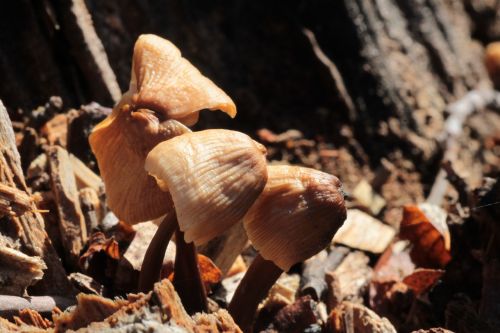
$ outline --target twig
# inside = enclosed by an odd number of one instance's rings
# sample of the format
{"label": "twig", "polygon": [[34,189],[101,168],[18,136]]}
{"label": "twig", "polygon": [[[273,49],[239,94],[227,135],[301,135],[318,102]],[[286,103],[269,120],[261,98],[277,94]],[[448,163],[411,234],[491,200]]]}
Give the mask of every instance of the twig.
{"label": "twig", "polygon": [[35,310],[36,311],[43,315],[48,315],[56,306],[62,310],[65,310],[66,308],[75,304],[75,300],[69,298],[57,296],[36,296],[25,298],[7,295],[0,295],[0,317],[11,318],[15,315],[18,315],[20,310],[27,309]]}
{"label": "twig", "polygon": [[[463,125],[467,117],[473,113],[488,107],[496,109],[500,109],[500,92],[490,89],[484,89],[480,90],[473,90],[468,93],[457,101],[449,105],[447,109],[450,114],[444,125],[443,132],[438,136],[438,140],[445,145],[444,152],[443,161],[448,161],[452,164],[456,159],[459,148],[457,140],[463,132]],[[437,176],[427,199],[428,203],[440,205],[446,192],[449,183],[446,177],[446,171],[441,169]]]}

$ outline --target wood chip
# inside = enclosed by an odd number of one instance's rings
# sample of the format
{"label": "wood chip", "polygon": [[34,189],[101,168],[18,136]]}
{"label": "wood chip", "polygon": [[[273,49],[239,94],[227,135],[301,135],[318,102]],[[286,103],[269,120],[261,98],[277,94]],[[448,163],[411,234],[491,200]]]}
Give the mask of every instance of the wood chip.
{"label": "wood chip", "polygon": [[237,223],[219,237],[217,237],[198,249],[199,253],[203,254],[211,258],[225,276],[248,242],[248,238],[242,223]]}
{"label": "wood chip", "polygon": [[382,253],[389,245],[395,236],[396,232],[393,228],[384,224],[378,220],[359,210],[355,209],[349,209],[347,213],[347,218],[342,227],[338,230],[333,239],[333,242],[343,244],[353,248],[374,253]]}
{"label": "wood chip", "polygon": [[79,190],[79,199],[87,230],[87,235],[94,231],[98,230],[99,225],[104,216],[104,208],[99,197],[97,192],[91,187],[86,187]]}
{"label": "wood chip", "polygon": [[82,292],[87,294],[102,295],[103,293],[104,287],[98,282],[91,277],[79,272],[69,274],[69,279],[77,289]]}
{"label": "wood chip", "polygon": [[65,250],[66,258],[67,262],[73,267],[78,267],[78,261],[80,253],[87,240],[87,231],[84,217],[81,208],[75,178],[69,156],[66,150],[58,146],[52,146],[47,150],[47,154],[53,191],[59,218],[59,227],[62,238],[62,243]]}
{"label": "wood chip", "polygon": [[242,256],[240,255],[238,255],[238,256],[227,273],[226,276],[229,277],[242,272],[246,272],[247,268],[247,266]]}
{"label": "wood chip", "polygon": [[5,215],[14,216],[20,216],[31,209],[32,209],[32,201],[30,196],[25,192],[17,189],[17,188],[0,183],[0,217]]}
{"label": "wood chip", "polygon": [[78,189],[82,189],[88,187],[92,188],[95,192],[99,194],[103,191],[103,183],[102,179],[89,168],[80,160],[75,156],[73,154],[69,154],[69,159],[71,164]]}
{"label": "wood chip", "polygon": [[67,330],[76,330],[80,328],[88,326],[91,322],[98,322],[103,320],[111,315],[127,304],[129,304],[129,302],[125,300],[118,300],[114,301],[97,295],[77,294],[77,306],[70,312],[63,313],[55,317],[54,320],[56,331],[63,332]]}
{"label": "wood chip", "polygon": [[276,315],[273,321],[273,328],[280,332],[284,332],[297,333],[302,332],[310,326],[317,323],[319,318],[316,312],[316,302],[308,295],[300,297],[296,302],[281,309]]}
{"label": "wood chip", "polygon": [[301,286],[300,291],[301,295],[310,295],[315,300],[320,300],[327,289],[327,284],[325,280],[325,272],[335,270],[349,252],[349,249],[342,247],[332,247],[331,251],[328,255],[324,250],[317,255],[307,260],[304,264],[304,268],[302,273]]}
{"label": "wood chip", "polygon": [[354,189],[352,193],[352,197],[356,200],[357,203],[366,208],[370,210],[373,215],[378,215],[383,208],[385,207],[386,203],[384,198],[375,192],[370,184],[365,180],[361,180],[358,184]]}
{"label": "wood chip", "polygon": [[362,303],[364,296],[368,289],[372,274],[372,269],[368,264],[370,259],[363,253],[358,251],[350,253],[334,271],[326,272],[326,278],[327,282],[330,286],[330,291],[328,297],[329,309],[333,308],[342,301],[346,300],[359,303]]}
{"label": "wood chip", "polygon": [[45,263],[38,257],[31,257],[19,251],[4,246],[0,246],[0,293],[10,295],[22,296],[26,293],[26,288],[42,278],[43,274],[43,269],[46,269]]}
{"label": "wood chip", "polygon": [[332,312],[330,316],[330,327],[333,333],[353,332],[360,333],[396,333],[397,331],[388,319],[383,317],[379,317],[376,313],[361,304],[346,302],[344,302]]}
{"label": "wood chip", "polygon": [[37,311],[30,309],[23,309],[19,311],[19,316],[15,316],[14,319],[17,325],[21,326],[22,325],[28,325],[36,327],[45,330],[54,326],[52,321],[48,320],[47,318],[43,318]]}
{"label": "wood chip", "polygon": [[49,145],[55,145],[57,144],[66,147],[66,140],[68,129],[68,117],[64,114],[58,114],[48,121],[42,128],[40,132],[42,136],[46,138]]}

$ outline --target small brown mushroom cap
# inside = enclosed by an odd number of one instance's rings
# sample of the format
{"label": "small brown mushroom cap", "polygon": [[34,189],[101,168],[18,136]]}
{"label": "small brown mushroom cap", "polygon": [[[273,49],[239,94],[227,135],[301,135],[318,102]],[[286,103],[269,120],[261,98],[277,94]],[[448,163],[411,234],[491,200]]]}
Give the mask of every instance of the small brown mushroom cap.
{"label": "small brown mushroom cap", "polygon": [[148,34],[139,36],[134,48],[132,75],[129,91],[132,97],[132,104],[139,108],[148,108],[159,113],[166,119],[175,119],[189,126],[197,122],[199,111],[203,109],[216,110],[221,110],[233,118],[236,114],[236,106],[229,96],[209,79],[201,74],[199,70],[183,57],[177,47],[166,39],[153,35]]}
{"label": "small brown mushroom cap", "polygon": [[156,218],[172,210],[173,206],[171,198],[169,194],[159,189],[154,179],[145,172],[144,164],[147,153],[158,143],[186,132],[191,132],[188,128],[173,119],[160,123],[153,113],[148,110],[141,110],[134,112],[130,112],[127,107],[123,107],[120,111],[114,114],[96,127],[89,138],[90,144],[97,159],[101,175],[105,185],[108,205],[118,218],[128,223],[132,224]]}
{"label": "small brown mushroom cap", "polygon": [[159,144],[147,156],[145,167],[147,171],[157,179],[159,185],[164,189],[168,189],[173,199],[180,229],[184,232],[186,242],[194,242],[198,245],[202,244],[219,235],[241,220],[252,204],[262,191],[267,179],[267,172],[265,154],[265,148],[243,133],[219,129],[188,133],[184,134]]}
{"label": "small brown mushroom cap", "polygon": [[264,190],[244,218],[244,225],[250,240],[262,257],[273,262],[284,271],[288,271],[292,265],[305,260],[324,249],[331,241],[335,233],[339,229],[346,217],[346,211],[341,183],[337,177],[314,169],[293,166],[277,165],[268,167],[268,181]]}

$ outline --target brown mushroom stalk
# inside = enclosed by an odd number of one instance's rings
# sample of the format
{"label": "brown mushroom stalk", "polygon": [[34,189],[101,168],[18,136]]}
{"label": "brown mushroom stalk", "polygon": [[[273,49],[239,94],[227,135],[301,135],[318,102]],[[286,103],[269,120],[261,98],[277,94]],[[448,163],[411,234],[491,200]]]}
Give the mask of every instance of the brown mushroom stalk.
{"label": "brown mushroom stalk", "polygon": [[259,255],[252,264],[237,289],[229,306],[229,311],[238,325],[246,332],[251,332],[253,321],[258,304],[267,294],[270,288],[278,278],[283,271],[288,271],[292,265],[303,261],[316,254],[329,245],[335,233],[339,229],[346,217],[346,211],[341,183],[337,177],[317,170],[307,168],[288,166],[268,166],[268,181],[265,188],[260,196],[244,217],[244,226],[250,240],[255,248],[259,251]]}
{"label": "brown mushroom stalk", "polygon": [[[139,278],[139,285],[138,290],[145,293],[149,292],[156,281],[157,282],[160,278],[160,274],[163,261],[168,244],[177,227],[177,219],[175,213],[171,213],[164,218],[160,224],[148,247],[144,257]],[[176,258],[178,253],[176,252]]]}
{"label": "brown mushroom stalk", "polygon": [[[238,300],[229,304],[228,310],[236,322],[244,332],[252,332],[252,323],[259,304],[267,295],[271,288],[283,272],[283,270],[274,264],[272,261],[264,259],[259,253],[252,262],[240,283],[233,296],[233,300]],[[242,305],[241,301],[245,302]]]}
{"label": "brown mushroom stalk", "polygon": [[173,284],[176,290],[179,295],[186,310],[190,315],[198,312],[207,312],[207,301],[205,288],[199,272],[197,254],[196,248],[193,243],[186,243],[184,240],[184,233],[177,228],[176,233],[176,254],[174,270],[174,277]]}

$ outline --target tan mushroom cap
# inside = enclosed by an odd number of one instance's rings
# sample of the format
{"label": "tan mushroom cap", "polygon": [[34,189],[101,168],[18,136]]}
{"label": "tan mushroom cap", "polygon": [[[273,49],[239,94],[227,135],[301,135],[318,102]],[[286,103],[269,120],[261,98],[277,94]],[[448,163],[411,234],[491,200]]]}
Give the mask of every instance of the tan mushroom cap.
{"label": "tan mushroom cap", "polygon": [[154,146],[160,142],[190,130],[181,124],[190,125],[196,123],[200,109],[220,110],[234,117],[236,113],[236,108],[232,100],[210,80],[202,75],[194,66],[181,56],[180,52],[171,42],[154,35],[141,35],[135,44],[130,86],[129,91],[125,93],[108,118],[95,127],[89,139],[93,151],[96,157],[106,188],[108,204],[117,216],[128,223],[135,223],[155,218],[168,212],[172,207],[170,196],[157,188],[155,180],[144,171],[145,157]]}
{"label": "tan mushroom cap", "polygon": [[170,191],[173,199],[180,229],[184,232],[186,242],[193,242],[198,245],[204,243],[221,234],[233,225],[239,222],[262,191],[266,183],[267,173],[265,154],[265,148],[243,133],[227,130],[216,129],[184,134],[159,144],[151,151],[147,157],[145,166],[147,171],[157,179],[160,186]]}
{"label": "tan mushroom cap", "polygon": [[148,34],[140,36],[135,44],[132,68],[132,77],[129,90],[132,97],[132,104],[139,108],[148,108],[159,113],[166,119],[176,119],[188,126],[193,125],[197,121],[199,111],[203,109],[216,110],[221,110],[233,118],[236,114],[235,104],[229,96],[209,79],[201,74],[199,70],[183,57],[177,47],[167,40],[157,36]]}
{"label": "tan mushroom cap", "polygon": [[293,264],[306,260],[329,245],[335,233],[342,224],[346,217],[346,212],[343,195],[341,189],[342,185],[337,177],[314,169],[292,166],[277,165],[268,167],[268,181],[261,195],[248,212],[244,218],[244,225],[250,240],[262,257],[273,262],[284,271],[288,271]]}
{"label": "tan mushroom cap", "polygon": [[149,176],[144,169],[144,164],[147,153],[160,142],[191,130],[175,120],[169,120],[161,124],[152,111],[143,109],[131,113],[128,106],[124,106],[102,122],[94,129],[89,138],[91,147],[97,159],[103,181],[105,185],[108,205],[118,218],[128,223],[132,224],[156,218],[173,210],[172,200],[169,194],[159,189],[153,177]]}

